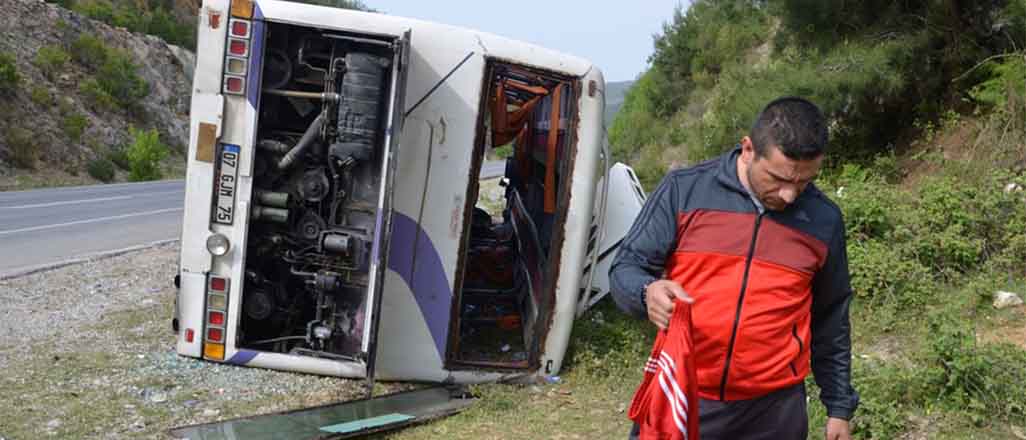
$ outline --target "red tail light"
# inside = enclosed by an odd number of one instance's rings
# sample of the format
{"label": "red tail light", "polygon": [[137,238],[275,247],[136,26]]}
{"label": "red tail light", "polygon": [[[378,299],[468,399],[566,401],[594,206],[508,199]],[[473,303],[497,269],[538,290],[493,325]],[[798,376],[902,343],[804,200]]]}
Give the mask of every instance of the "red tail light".
{"label": "red tail light", "polygon": [[224,330],[220,328],[207,328],[207,340],[213,342],[222,342],[224,335]]}
{"label": "red tail light", "polygon": [[218,326],[224,326],[225,321],[225,317],[223,312],[217,311],[208,311],[208,324]]}
{"label": "red tail light", "polygon": [[221,292],[227,291],[227,279],[219,277],[210,277],[210,290]]}
{"label": "red tail light", "polygon": [[185,341],[189,343],[192,343],[194,339],[194,330],[190,328],[185,330]]}
{"label": "red tail light", "polygon": [[231,24],[231,35],[236,37],[245,38],[249,38],[250,26],[249,22],[244,21],[240,20],[233,20]]}
{"label": "red tail light", "polygon": [[238,77],[226,77],[225,84],[225,88],[226,92],[237,94],[242,94],[244,89],[244,83],[242,78]]}
{"label": "red tail light", "polygon": [[229,39],[229,53],[236,56],[245,57],[248,55],[248,42],[245,40],[233,39]]}

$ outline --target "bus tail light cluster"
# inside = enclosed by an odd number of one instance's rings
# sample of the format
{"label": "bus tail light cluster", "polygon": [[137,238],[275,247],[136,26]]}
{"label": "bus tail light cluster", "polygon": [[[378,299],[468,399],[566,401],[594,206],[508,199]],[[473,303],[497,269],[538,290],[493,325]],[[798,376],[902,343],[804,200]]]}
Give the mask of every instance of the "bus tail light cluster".
{"label": "bus tail light cluster", "polygon": [[227,53],[225,57],[223,85],[224,93],[239,95],[244,95],[246,90],[246,78],[251,51],[252,21],[236,15],[233,7],[233,16],[230,20],[228,30]]}
{"label": "bus tail light cluster", "polygon": [[225,355],[225,344],[227,320],[227,307],[230,282],[228,278],[211,275],[208,280],[206,304],[205,329],[203,337],[204,343],[204,357],[215,360],[223,360]]}

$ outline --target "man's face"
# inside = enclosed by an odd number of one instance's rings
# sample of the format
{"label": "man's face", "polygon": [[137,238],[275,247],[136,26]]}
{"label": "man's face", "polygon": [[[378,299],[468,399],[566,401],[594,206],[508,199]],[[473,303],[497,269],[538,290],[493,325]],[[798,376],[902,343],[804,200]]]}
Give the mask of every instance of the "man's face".
{"label": "man's face", "polygon": [[769,146],[761,157],[757,155],[749,138],[745,137],[742,141],[742,151],[741,160],[746,164],[749,189],[768,210],[782,210],[791,203],[804,191],[805,187],[817,177],[823,160],[823,156],[808,160],[796,160],[786,157],[777,146]]}

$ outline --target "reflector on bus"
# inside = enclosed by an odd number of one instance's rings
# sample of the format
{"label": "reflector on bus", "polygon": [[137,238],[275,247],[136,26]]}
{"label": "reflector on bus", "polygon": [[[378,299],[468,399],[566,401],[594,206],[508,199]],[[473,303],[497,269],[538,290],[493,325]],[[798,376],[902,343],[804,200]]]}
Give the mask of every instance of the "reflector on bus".
{"label": "reflector on bus", "polygon": [[246,59],[228,56],[226,59],[226,73],[234,75],[246,75]]}
{"label": "reflector on bus", "polygon": [[229,28],[232,36],[242,38],[249,38],[250,34],[250,23],[245,20],[232,19],[230,23],[231,23]]}
{"label": "reflector on bus", "polygon": [[245,91],[245,81],[242,77],[234,76],[230,76],[226,75],[225,78],[224,89],[226,93],[241,95],[243,95]]}
{"label": "reflector on bus", "polygon": [[229,38],[229,53],[236,56],[243,57],[247,57],[249,54],[249,45],[247,40],[233,38]]}
{"label": "reflector on bus", "polygon": [[209,359],[218,360],[223,360],[225,351],[224,344],[212,343],[204,343],[204,357]]}

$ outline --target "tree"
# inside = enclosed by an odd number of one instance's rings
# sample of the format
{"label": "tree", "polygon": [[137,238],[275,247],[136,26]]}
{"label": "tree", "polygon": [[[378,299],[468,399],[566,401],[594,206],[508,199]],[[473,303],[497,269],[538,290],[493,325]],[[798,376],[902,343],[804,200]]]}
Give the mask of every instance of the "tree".
{"label": "tree", "polygon": [[161,161],[168,155],[168,148],[160,142],[159,135],[156,129],[140,130],[130,127],[130,133],[134,140],[127,152],[130,170],[129,180],[134,181],[140,181],[157,180],[163,177],[159,166]]}

